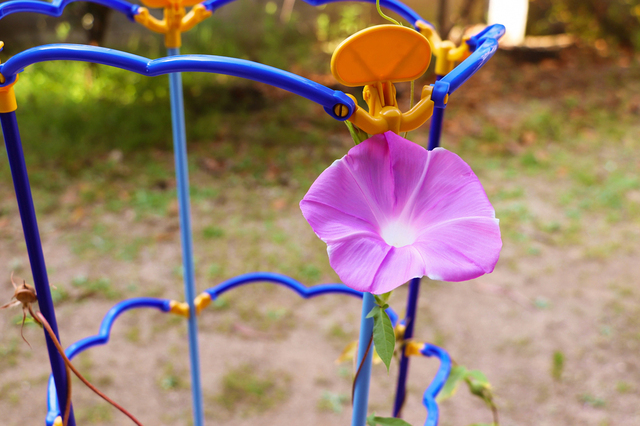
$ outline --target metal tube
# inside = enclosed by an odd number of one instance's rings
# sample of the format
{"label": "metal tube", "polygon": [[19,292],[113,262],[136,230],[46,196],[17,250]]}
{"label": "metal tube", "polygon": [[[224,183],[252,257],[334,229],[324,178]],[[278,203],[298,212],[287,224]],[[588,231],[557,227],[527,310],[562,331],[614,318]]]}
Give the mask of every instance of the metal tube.
{"label": "metal tube", "polygon": [[[407,303],[405,322],[405,327],[404,339],[407,340],[413,337],[414,328],[417,309],[417,303],[419,298],[420,278],[415,278],[410,281]],[[409,357],[402,351],[399,369],[397,385],[393,411],[393,417],[401,417],[401,412],[406,396],[406,384],[409,367]]]}
{"label": "metal tube", "polygon": [[[0,113],[0,119],[13,181],[29,258],[40,311],[49,323],[56,336],[60,341],[55,313],[50,291],[47,273],[37,222],[30,185],[15,112]],[[66,405],[67,397],[66,393],[67,385],[67,379],[64,361],[49,336],[44,331],[52,372],[56,386],[56,392],[62,407]],[[69,420],[68,426],[76,426],[72,408]]]}
{"label": "metal tube", "polygon": [[[428,150],[432,150],[435,148],[440,146],[440,144],[444,114],[444,108],[434,108],[430,123],[429,134]],[[436,75],[436,81],[440,81],[444,76],[440,75]]]}
{"label": "metal tube", "polygon": [[360,331],[358,347],[357,364],[358,367],[356,371],[360,370],[354,385],[354,395],[352,419],[352,426],[365,426],[367,414],[369,390],[373,350],[373,345],[372,343],[365,359],[364,356],[366,351],[372,338],[373,330],[373,318],[365,318],[375,305],[375,301],[374,296],[370,293],[363,293],[363,300]]}
{"label": "metal tube", "polygon": [[[200,368],[196,311],[194,301],[196,293],[190,209],[188,169],[182,82],[180,73],[169,73],[174,150],[179,208],[181,239],[185,293],[185,299],[189,306],[188,334],[191,371],[191,383],[194,426],[204,426],[203,403],[200,375]],[[172,56],[179,55],[179,48],[169,48],[168,55]]]}

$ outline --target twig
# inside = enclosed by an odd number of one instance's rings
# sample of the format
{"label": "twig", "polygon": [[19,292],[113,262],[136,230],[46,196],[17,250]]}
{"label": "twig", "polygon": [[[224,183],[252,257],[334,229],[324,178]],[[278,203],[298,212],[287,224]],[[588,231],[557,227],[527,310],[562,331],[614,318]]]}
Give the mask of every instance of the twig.
{"label": "twig", "polygon": [[[67,380],[67,391],[65,409],[63,413],[63,426],[67,426],[70,414],[72,394],[72,387],[71,374],[69,366],[65,361],[65,368]],[[61,350],[61,346],[47,321],[47,327],[45,327],[43,321],[46,322],[46,320],[43,316],[41,321],[37,315],[36,315],[32,309],[31,304],[27,304],[26,307],[31,315],[35,322],[44,327],[47,331],[58,351],[65,359],[64,351]]]}
{"label": "twig", "polygon": [[[373,340],[373,334],[370,339],[363,357],[357,370],[353,381],[352,390],[352,396],[351,401],[353,406],[353,404],[355,391],[355,385],[367,357],[371,348]],[[357,359],[357,354],[356,357]]]}

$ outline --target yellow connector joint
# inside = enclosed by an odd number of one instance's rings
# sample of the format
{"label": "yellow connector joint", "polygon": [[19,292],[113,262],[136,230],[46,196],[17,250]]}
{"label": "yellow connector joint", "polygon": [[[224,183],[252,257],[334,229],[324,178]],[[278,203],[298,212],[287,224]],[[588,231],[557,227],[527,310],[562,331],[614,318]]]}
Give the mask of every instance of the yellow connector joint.
{"label": "yellow connector joint", "polygon": [[[14,89],[13,87],[18,80],[19,75],[16,75],[15,81],[5,86],[0,87],[0,113],[5,113],[12,112],[17,110],[17,104]],[[0,75],[0,83],[4,83],[6,81],[5,77]]]}
{"label": "yellow connector joint", "polygon": [[406,332],[406,327],[404,324],[398,323],[395,328],[394,331],[396,341],[400,341],[404,340],[405,330]]}
{"label": "yellow connector joint", "polygon": [[211,303],[211,297],[207,292],[199,294],[195,299],[194,302],[196,310],[197,315],[198,314]]}
{"label": "yellow connector joint", "polygon": [[[178,302],[172,300],[170,303],[170,312],[179,315],[189,318],[190,312],[189,305],[185,302]],[[194,303],[196,311],[196,315],[199,315],[201,311],[209,305],[211,301],[211,296],[207,293],[202,293],[195,298]]]}
{"label": "yellow connector joint", "polygon": [[424,343],[414,342],[407,342],[405,346],[405,355],[408,356],[420,356],[422,355],[421,351],[424,349],[425,345]]}
{"label": "yellow connector joint", "polygon": [[431,45],[432,49],[435,49],[441,43],[441,39],[437,33],[434,28],[425,22],[418,20],[415,25],[418,27],[420,33],[427,38]]}
{"label": "yellow connector joint", "polygon": [[417,21],[415,25],[418,27],[420,33],[428,39],[432,47],[433,53],[436,58],[436,62],[435,71],[437,75],[443,76],[452,71],[456,63],[466,59],[470,53],[469,48],[466,42],[469,38],[468,35],[464,37],[460,46],[456,48],[454,43],[448,40],[442,40],[433,27],[423,21]]}
{"label": "yellow connector joint", "polygon": [[172,300],[170,303],[170,312],[179,315],[189,318],[189,305],[185,302],[179,302]]}
{"label": "yellow connector joint", "polygon": [[181,47],[181,34],[191,29],[196,25],[212,15],[212,12],[208,10],[201,4],[194,5],[188,14],[185,8],[177,3],[164,7],[164,18],[160,20],[151,15],[146,7],[139,7],[138,14],[134,16],[134,20],[150,30],[165,35],[165,46],[168,48],[177,48]]}

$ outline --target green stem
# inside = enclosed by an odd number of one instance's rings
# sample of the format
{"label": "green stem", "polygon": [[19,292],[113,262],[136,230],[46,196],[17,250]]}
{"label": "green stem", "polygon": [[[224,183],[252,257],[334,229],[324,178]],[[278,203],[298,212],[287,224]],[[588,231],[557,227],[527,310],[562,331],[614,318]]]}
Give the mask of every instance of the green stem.
{"label": "green stem", "polygon": [[[409,110],[411,110],[413,108],[414,104],[414,96],[415,84],[415,80],[412,80],[411,82],[410,93],[410,106]],[[409,132],[404,132],[403,136],[406,140]]]}
{"label": "green stem", "polygon": [[380,6],[380,0],[376,0],[376,6],[377,10],[381,17],[397,25],[401,25],[399,22],[383,13],[383,12]]}

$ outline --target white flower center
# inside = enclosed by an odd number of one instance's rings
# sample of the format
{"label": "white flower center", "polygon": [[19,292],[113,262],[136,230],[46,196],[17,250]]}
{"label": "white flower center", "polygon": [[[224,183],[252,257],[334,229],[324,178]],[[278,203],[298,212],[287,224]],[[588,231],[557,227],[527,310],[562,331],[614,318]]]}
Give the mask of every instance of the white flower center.
{"label": "white flower center", "polygon": [[408,224],[398,221],[387,224],[381,231],[381,236],[387,244],[398,248],[413,244],[416,239],[416,233]]}

